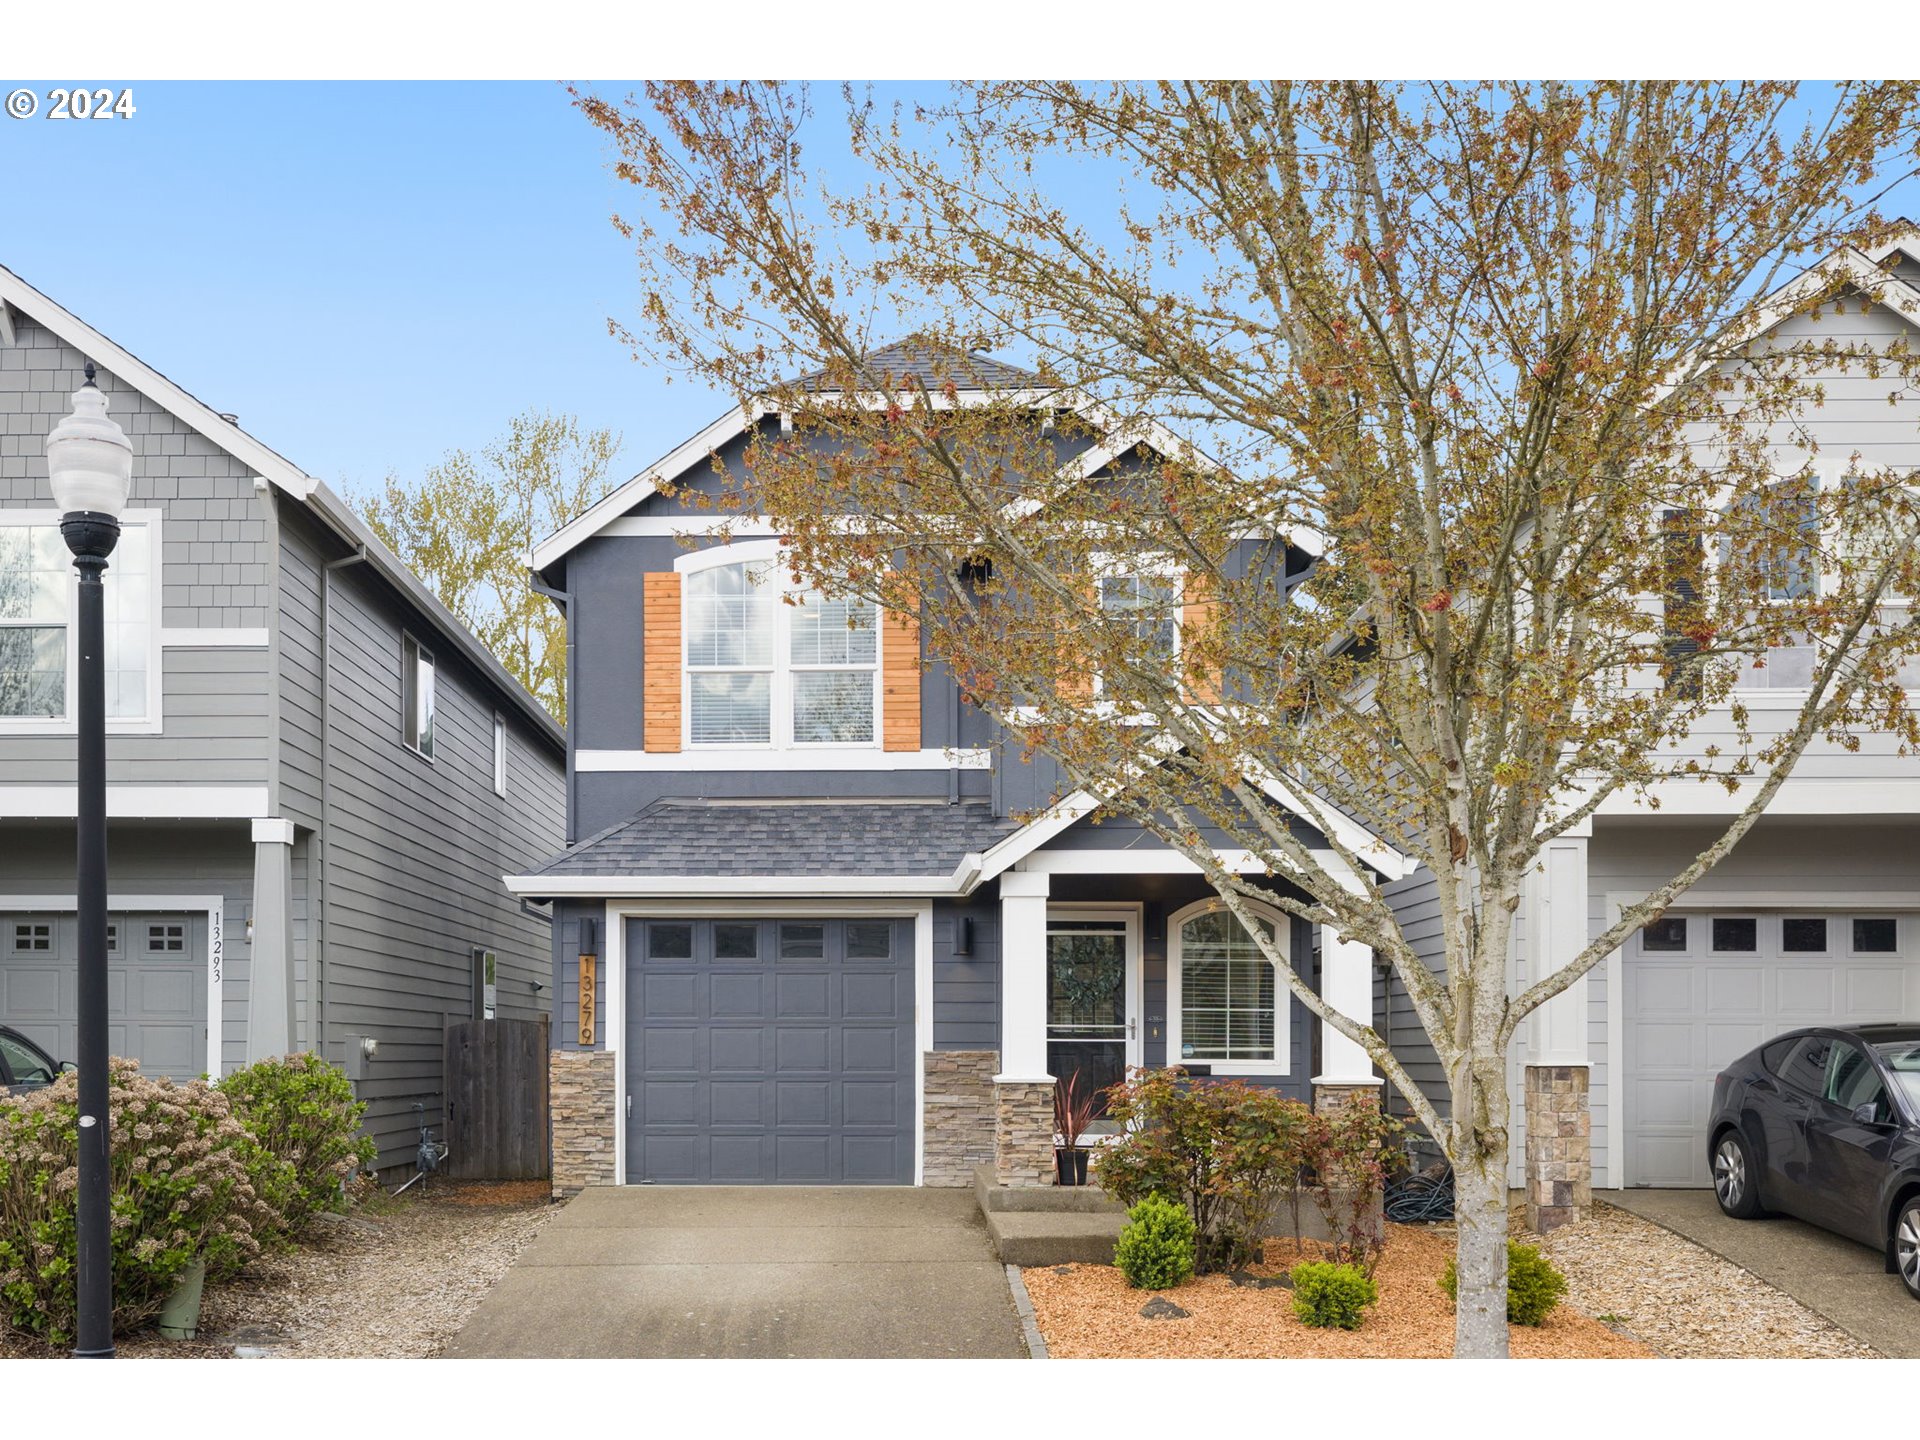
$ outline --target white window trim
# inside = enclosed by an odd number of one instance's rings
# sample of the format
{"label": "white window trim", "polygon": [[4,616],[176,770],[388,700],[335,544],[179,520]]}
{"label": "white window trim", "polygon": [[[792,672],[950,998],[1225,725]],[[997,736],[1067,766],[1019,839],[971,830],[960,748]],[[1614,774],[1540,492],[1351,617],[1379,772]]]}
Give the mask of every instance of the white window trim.
{"label": "white window trim", "polygon": [[507,795],[508,758],[507,754],[508,730],[503,713],[495,711],[493,715],[493,787],[496,795],[503,798]]}
{"label": "white window trim", "polygon": [[430,725],[416,731],[415,740],[408,740],[407,733],[409,721],[416,718],[410,715],[410,704],[417,705],[418,691],[409,694],[415,682],[409,672],[408,647],[410,643],[419,658],[423,658],[433,674],[434,719],[437,719],[438,700],[437,663],[434,652],[410,630],[403,629],[401,633],[400,656],[401,671],[400,700],[400,738],[403,748],[429,764],[436,763],[433,751],[422,749],[416,741],[425,733],[437,745],[437,726]]}
{"label": "white window trim", "polygon": [[[1104,615],[1109,613],[1101,602],[1099,586],[1102,581],[1112,579],[1157,579],[1170,581],[1173,589],[1172,608],[1173,648],[1169,660],[1177,673],[1182,649],[1185,593],[1187,586],[1187,569],[1172,556],[1162,553],[1133,555],[1111,552],[1096,552],[1090,557],[1095,587],[1095,606]],[[1102,694],[1104,687],[1103,677],[1097,670],[1092,681],[1094,695]]]}
{"label": "white window trim", "polygon": [[[1272,1061],[1232,1060],[1211,1060],[1198,1056],[1182,1059],[1181,1002],[1183,955],[1182,931],[1188,922],[1203,915],[1228,909],[1223,901],[1214,896],[1189,905],[1167,917],[1167,1065],[1175,1066],[1189,1063],[1207,1067],[1212,1076],[1285,1076],[1291,1074],[1291,993],[1275,966],[1275,1055]],[[1245,901],[1251,910],[1274,925],[1276,942],[1282,954],[1292,963],[1291,922],[1281,911],[1257,901]]]}
{"label": "white window trim", "polygon": [[[864,753],[882,752],[884,735],[883,696],[885,629],[876,611],[875,657],[872,663],[872,740],[865,742],[804,742],[793,739],[793,674],[864,669],[851,665],[794,665],[791,659],[791,616],[795,607],[784,602],[786,596],[799,593],[782,559],[785,541],[772,539],[711,547],[677,558],[674,569],[682,576],[680,677],[683,751],[716,752]],[[767,673],[769,677],[769,739],[765,743],[698,741],[693,740],[693,677],[696,672],[688,659],[693,630],[687,619],[688,601],[684,583],[686,576],[710,569],[743,564],[772,565],[778,585],[773,606],[772,652],[767,666],[699,667],[701,673]]]}
{"label": "white window trim", "polygon": [[[146,713],[140,717],[107,718],[106,727],[108,735],[157,734],[162,731],[162,599],[163,512],[157,508],[125,511],[121,519],[122,529],[145,526],[149,535],[147,697]],[[77,733],[75,649],[72,637],[76,622],[78,577],[69,565],[68,611],[64,626],[68,638],[64,716],[57,719],[0,716],[0,735],[71,735]],[[62,514],[55,509],[0,509],[0,526],[58,527]],[[112,562],[109,558],[106,584],[112,584]]]}

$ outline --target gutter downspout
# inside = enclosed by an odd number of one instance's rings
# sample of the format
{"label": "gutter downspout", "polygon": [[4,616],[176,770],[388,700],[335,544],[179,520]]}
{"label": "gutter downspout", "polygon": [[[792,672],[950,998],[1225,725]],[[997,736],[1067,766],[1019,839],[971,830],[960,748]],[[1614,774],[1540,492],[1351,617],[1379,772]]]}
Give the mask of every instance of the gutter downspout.
{"label": "gutter downspout", "polygon": [[318,852],[319,892],[316,914],[319,935],[314,954],[314,965],[316,1049],[322,1059],[332,1061],[328,1051],[327,1004],[328,947],[330,936],[329,915],[332,903],[329,875],[332,812],[331,807],[331,584],[333,572],[366,562],[369,557],[363,544],[351,554],[322,565],[320,573],[319,613],[320,715],[320,826]]}
{"label": "gutter downspout", "polygon": [[554,601],[560,606],[567,622],[565,699],[567,712],[566,723],[565,785],[566,802],[565,843],[569,847],[576,841],[577,785],[575,762],[577,746],[576,662],[577,646],[572,614],[573,592],[551,586],[529,565],[529,584],[533,591]]}

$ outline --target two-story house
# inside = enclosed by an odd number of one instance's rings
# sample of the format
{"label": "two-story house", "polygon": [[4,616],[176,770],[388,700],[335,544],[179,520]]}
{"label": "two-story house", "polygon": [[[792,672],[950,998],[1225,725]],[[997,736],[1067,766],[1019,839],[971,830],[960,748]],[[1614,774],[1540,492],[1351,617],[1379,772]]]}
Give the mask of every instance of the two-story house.
{"label": "two-story house", "polygon": [[[1197,1072],[1250,1077],[1304,1097],[1313,1089],[1379,1084],[1359,1047],[1313,1022],[1191,863],[1118,816],[1095,825],[1095,803],[968,700],[942,664],[926,666],[916,618],[794,590],[767,524],[734,517],[721,544],[699,499],[720,485],[713,461],[739,474],[751,427],[779,427],[779,415],[730,412],[542,544],[532,557],[538,585],[566,610],[570,647],[568,849],[535,872],[508,877],[516,894],[555,904],[553,1097],[556,1190],[592,1183],[970,1183],[975,1165],[992,1162],[1003,1181],[1031,1183],[1052,1172],[1054,1076],[1105,1086],[1128,1065],[1184,1063]],[[1371,953],[1270,909],[1266,923],[1346,1014],[1371,1013]],[[1027,384],[1025,373],[979,356],[945,358],[897,349],[874,354],[876,367],[1005,395]],[[1054,460],[1096,481],[1150,462],[1133,443],[1092,426],[1054,435]],[[1295,584],[1314,560],[1307,536],[1248,536],[1232,561]],[[1357,830],[1346,838],[1387,876],[1404,874],[1405,859]],[[1120,576],[1101,603],[1132,606],[1140,597]]]}
{"label": "two-story house", "polygon": [[553,719],[324,485],[8,271],[0,273],[0,1018],[60,1057],[73,1054],[77,999],[74,906],[73,578],[46,477],[45,435],[68,411],[87,359],[134,449],[132,485],[122,536],[106,576],[111,1050],[176,1079],[223,1074],[252,1059],[304,1048],[350,1068],[385,1167],[406,1161],[416,1140],[415,1101],[441,1115],[443,1032],[448,1020],[548,1012],[549,922],[504,893],[498,879],[560,845],[565,741]]}
{"label": "two-story house", "polygon": [[[1911,843],[1920,801],[1920,763],[1885,732],[1861,734],[1857,749],[1817,738],[1752,832],[1668,912],[1536,1015],[1512,1050],[1511,1176],[1548,1229],[1588,1204],[1592,1187],[1709,1185],[1707,1117],[1716,1072],[1774,1035],[1801,1026],[1920,1019],[1920,866]],[[1511,966],[1516,986],[1567,963],[1632,904],[1669,880],[1708,845],[1749,802],[1757,777],[1733,788],[1686,779],[1660,785],[1657,809],[1626,793],[1609,798],[1586,826],[1553,841],[1524,900]],[[1766,300],[1746,342],[1753,348],[1833,343],[1888,350],[1920,342],[1920,231],[1912,230],[1869,253],[1845,250],[1822,260]],[[1905,385],[1898,363],[1874,377],[1856,360],[1806,375],[1795,425],[1773,437],[1773,469],[1783,483],[1843,484],[1851,465],[1920,470],[1920,399]],[[1751,658],[1736,680],[1757,748],[1791,724],[1808,693],[1812,652],[1788,647]],[[1440,1069],[1398,982],[1381,978],[1375,1023],[1430,1093],[1445,1096]],[[1442,963],[1433,881],[1423,870],[1391,886],[1404,931],[1437,969]],[[1742,748],[1728,707],[1710,710],[1671,756],[1736,755]],[[1812,536],[1782,583],[1810,588],[1827,584]],[[1862,287],[1831,296],[1836,276]]]}

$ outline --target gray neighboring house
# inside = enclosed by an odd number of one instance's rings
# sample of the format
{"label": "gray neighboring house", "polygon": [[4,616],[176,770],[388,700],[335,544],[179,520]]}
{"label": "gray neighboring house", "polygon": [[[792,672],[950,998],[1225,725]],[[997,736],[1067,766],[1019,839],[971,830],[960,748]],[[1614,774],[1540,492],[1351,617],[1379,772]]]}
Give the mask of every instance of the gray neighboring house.
{"label": "gray neighboring house", "polygon": [[107,574],[111,1050],[176,1079],[229,1072],[252,1059],[297,1049],[318,1052],[353,1073],[384,1168],[411,1160],[419,1101],[441,1122],[443,1028],[448,1021],[488,1015],[533,1018],[549,1012],[550,922],[503,891],[499,880],[563,843],[565,740],[548,714],[326,487],[11,273],[0,268],[0,1017],[62,1057],[73,1054],[76,999],[73,899],[74,742],[68,626],[72,577],[46,478],[44,435],[66,413],[88,358],[135,453],[124,535]]}
{"label": "gray neighboring house", "polygon": [[[1379,1086],[1363,1051],[1308,1016],[1191,863],[1067,786],[1051,761],[1023,758],[1017,721],[975,708],[941,664],[925,669],[915,617],[783,592],[778,536],[762,520],[735,519],[723,544],[691,492],[714,490],[713,459],[738,473],[751,429],[778,429],[780,416],[732,411],[543,543],[532,556],[537,582],[567,613],[571,646],[567,850],[506,882],[519,896],[553,904],[555,1191],[608,1183],[968,1184],[984,1162],[1006,1183],[1043,1183],[1052,1170],[1054,1077],[1105,1086],[1127,1065],[1184,1063],[1197,1072],[1241,1076],[1304,1098]],[[1368,1015],[1373,987],[1371,953],[1273,909],[1265,921],[1345,1014]],[[1121,483],[1179,443],[1167,435],[1115,434],[1088,405],[1087,426],[1052,427],[1057,464],[1093,484]],[[1022,393],[1032,377],[981,356],[943,358],[895,347],[875,363],[962,389]],[[1314,563],[1313,536],[1276,533],[1244,540],[1230,562],[1294,585]],[[1180,575],[1146,566],[1142,575],[1114,575],[1102,603],[1136,605],[1147,587],[1181,625]],[[1406,859],[1357,829],[1343,837],[1387,878],[1405,874]],[[1068,402],[1032,389],[1037,420]],[[1221,849],[1229,864],[1258,874],[1251,856]]]}

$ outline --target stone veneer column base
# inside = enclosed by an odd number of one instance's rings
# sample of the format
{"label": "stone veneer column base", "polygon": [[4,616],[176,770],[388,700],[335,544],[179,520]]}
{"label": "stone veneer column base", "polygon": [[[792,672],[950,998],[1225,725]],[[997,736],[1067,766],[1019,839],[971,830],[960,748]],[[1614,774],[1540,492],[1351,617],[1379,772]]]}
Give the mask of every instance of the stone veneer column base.
{"label": "stone veneer column base", "polygon": [[1591,1209],[1591,1125],[1588,1067],[1576,1066],[1527,1066],[1525,1072],[1525,1116],[1526,1224],[1531,1231],[1542,1234],[1579,1219]]}
{"label": "stone veneer column base", "polygon": [[1377,1106],[1381,1103],[1382,1085],[1378,1083],[1324,1084],[1315,1082],[1312,1088],[1313,1108],[1316,1113],[1327,1114],[1337,1111],[1357,1099],[1365,1098]]}
{"label": "stone veneer column base", "polygon": [[997,1051],[929,1051],[923,1055],[924,1089],[924,1158],[922,1183],[929,1187],[962,1188],[973,1184],[975,1167],[995,1164],[997,1109],[993,1078],[999,1063]]}
{"label": "stone veneer column base", "polygon": [[996,1120],[994,1161],[996,1178],[1001,1185],[1026,1187],[1048,1185],[1056,1182],[1054,1151],[1053,1082],[1008,1081],[995,1083]]}
{"label": "stone veneer column base", "polygon": [[570,1197],[589,1185],[609,1185],[615,1182],[615,1056],[605,1051],[555,1050],[549,1051],[552,1193],[555,1199]]}

